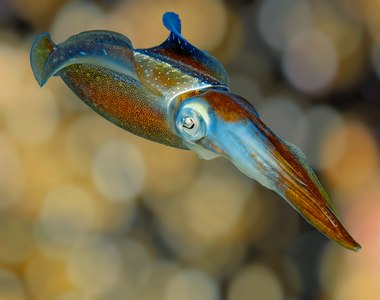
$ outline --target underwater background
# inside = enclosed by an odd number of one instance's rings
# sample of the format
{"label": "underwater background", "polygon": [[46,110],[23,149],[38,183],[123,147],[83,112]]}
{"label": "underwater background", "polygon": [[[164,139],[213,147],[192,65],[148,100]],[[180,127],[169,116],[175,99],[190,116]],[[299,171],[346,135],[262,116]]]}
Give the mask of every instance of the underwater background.
{"label": "underwater background", "polygon": [[[380,19],[380,2],[376,0],[229,0],[127,0],[123,1],[15,0],[0,0],[0,300],[286,300],[380,300]],[[42,90],[33,77],[29,61],[29,51],[34,38],[43,31],[49,31],[54,41],[61,42],[73,34],[92,29],[106,29],[119,32],[129,37],[136,49],[159,45],[169,35],[160,22],[165,11],[177,12],[182,20],[183,35],[194,45],[209,52],[222,61],[229,73],[231,90],[253,102],[265,122],[279,135],[302,149],[332,198],[343,223],[363,247],[359,254],[344,249],[315,230],[278,196],[246,177],[225,159],[201,160],[192,152],[166,147],[134,136],[110,123],[89,109],[57,78],[51,79]]]}

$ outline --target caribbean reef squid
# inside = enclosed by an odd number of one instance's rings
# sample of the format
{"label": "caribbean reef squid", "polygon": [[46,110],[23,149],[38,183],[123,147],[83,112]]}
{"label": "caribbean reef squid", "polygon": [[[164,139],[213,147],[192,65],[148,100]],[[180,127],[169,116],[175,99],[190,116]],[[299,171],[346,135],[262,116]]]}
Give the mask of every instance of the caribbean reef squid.
{"label": "caribbean reef squid", "polygon": [[188,42],[181,34],[181,22],[177,14],[170,12],[163,15],[163,24],[170,32],[169,36],[160,46],[144,49],[135,49],[128,38],[116,32],[96,30],[79,33],[56,45],[47,33],[42,33],[35,41],[31,49],[31,65],[36,79],[42,87],[51,76],[59,76],[72,91],[92,109],[116,125],[136,135],[168,146],[195,151],[201,158],[210,159],[220,156],[227,158],[242,172],[262,185],[280,195],[310,223],[317,229],[331,239],[351,250],[358,251],[361,247],[351,236],[340,222],[332,203],[300,149],[277,136],[261,119],[253,105],[242,97],[231,92],[228,86],[228,75],[220,62],[208,53],[197,48]]}

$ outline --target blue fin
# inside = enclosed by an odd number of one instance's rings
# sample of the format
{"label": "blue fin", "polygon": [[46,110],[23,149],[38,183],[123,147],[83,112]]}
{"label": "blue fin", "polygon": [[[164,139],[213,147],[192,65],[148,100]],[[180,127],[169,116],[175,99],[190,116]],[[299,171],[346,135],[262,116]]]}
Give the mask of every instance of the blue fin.
{"label": "blue fin", "polygon": [[34,42],[32,46],[30,54],[30,58],[32,70],[36,79],[40,86],[43,86],[44,83],[43,78],[43,71],[47,60],[50,55],[53,51],[56,45],[52,41],[49,33],[45,32],[38,36]]}
{"label": "blue fin", "polygon": [[172,12],[168,12],[163,15],[163,23],[166,28],[175,36],[182,38],[184,40],[186,40],[182,37],[181,32],[181,23],[180,19],[178,15]]}
{"label": "blue fin", "polygon": [[184,38],[181,33],[181,22],[179,16],[172,12],[168,12],[163,15],[163,24],[170,32],[170,34],[166,41],[159,46],[147,49],[144,50],[152,54],[158,54],[164,59],[181,62],[185,66],[190,66],[196,69],[201,74],[205,74],[215,79],[223,85],[228,85],[229,81],[227,73],[221,63],[215,58],[206,52],[195,47]]}
{"label": "blue fin", "polygon": [[36,78],[40,85],[44,85],[51,76],[56,75],[63,69],[68,66],[74,64],[88,64],[100,66],[125,74],[134,78],[137,78],[135,70],[133,48],[128,38],[118,33],[107,31],[102,31],[93,31],[83,32],[71,37],[61,44],[56,45],[52,43],[48,33],[43,34],[37,39],[32,48],[31,53],[31,57],[32,67]]}

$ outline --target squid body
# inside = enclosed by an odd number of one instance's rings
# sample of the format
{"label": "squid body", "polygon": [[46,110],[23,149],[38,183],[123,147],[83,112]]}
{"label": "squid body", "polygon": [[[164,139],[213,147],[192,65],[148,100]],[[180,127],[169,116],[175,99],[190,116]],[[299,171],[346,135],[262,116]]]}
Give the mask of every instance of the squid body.
{"label": "squid body", "polygon": [[198,49],[189,43],[181,34],[181,23],[177,14],[169,12],[163,15],[164,26],[170,31],[169,37],[159,46],[146,49],[134,49],[129,39],[119,33],[107,31],[91,31],[79,33],[59,44],[55,44],[47,33],[41,34],[35,41],[31,50],[31,65],[36,79],[42,87],[52,75],[59,76],[76,95],[95,111],[110,121],[132,133],[145,138],[168,146],[196,151],[204,160],[220,156],[227,158],[246,175],[279,194],[309,222],[322,233],[348,249],[358,251],[361,247],[350,235],[340,222],[329,198],[299,148],[282,140],[264,123],[251,103],[230,91],[228,87],[228,75],[219,61],[206,52]]}

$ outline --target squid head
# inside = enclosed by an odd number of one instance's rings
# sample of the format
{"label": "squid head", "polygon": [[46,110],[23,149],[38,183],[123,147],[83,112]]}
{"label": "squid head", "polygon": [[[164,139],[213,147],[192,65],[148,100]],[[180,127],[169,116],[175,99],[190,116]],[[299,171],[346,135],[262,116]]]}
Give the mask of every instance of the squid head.
{"label": "squid head", "polygon": [[206,52],[198,49],[189,43],[181,34],[181,25],[179,17],[173,13],[166,13],[163,18],[163,22],[170,32],[169,37],[159,46],[146,49],[134,49],[128,38],[118,33],[107,31],[87,31],[71,37],[61,44],[55,44],[47,33],[41,34],[34,43],[31,50],[31,63],[34,75],[42,87],[51,76],[59,76],[75,94],[94,110],[115,124],[134,134],[168,146],[196,151],[202,158],[209,159],[219,156],[227,158],[246,175],[279,194],[309,222],[323,234],[349,249],[358,251],[361,247],[350,235],[342,225],[330,200],[300,149],[277,136],[262,120],[252,104],[229,90],[227,73],[219,61]]}

